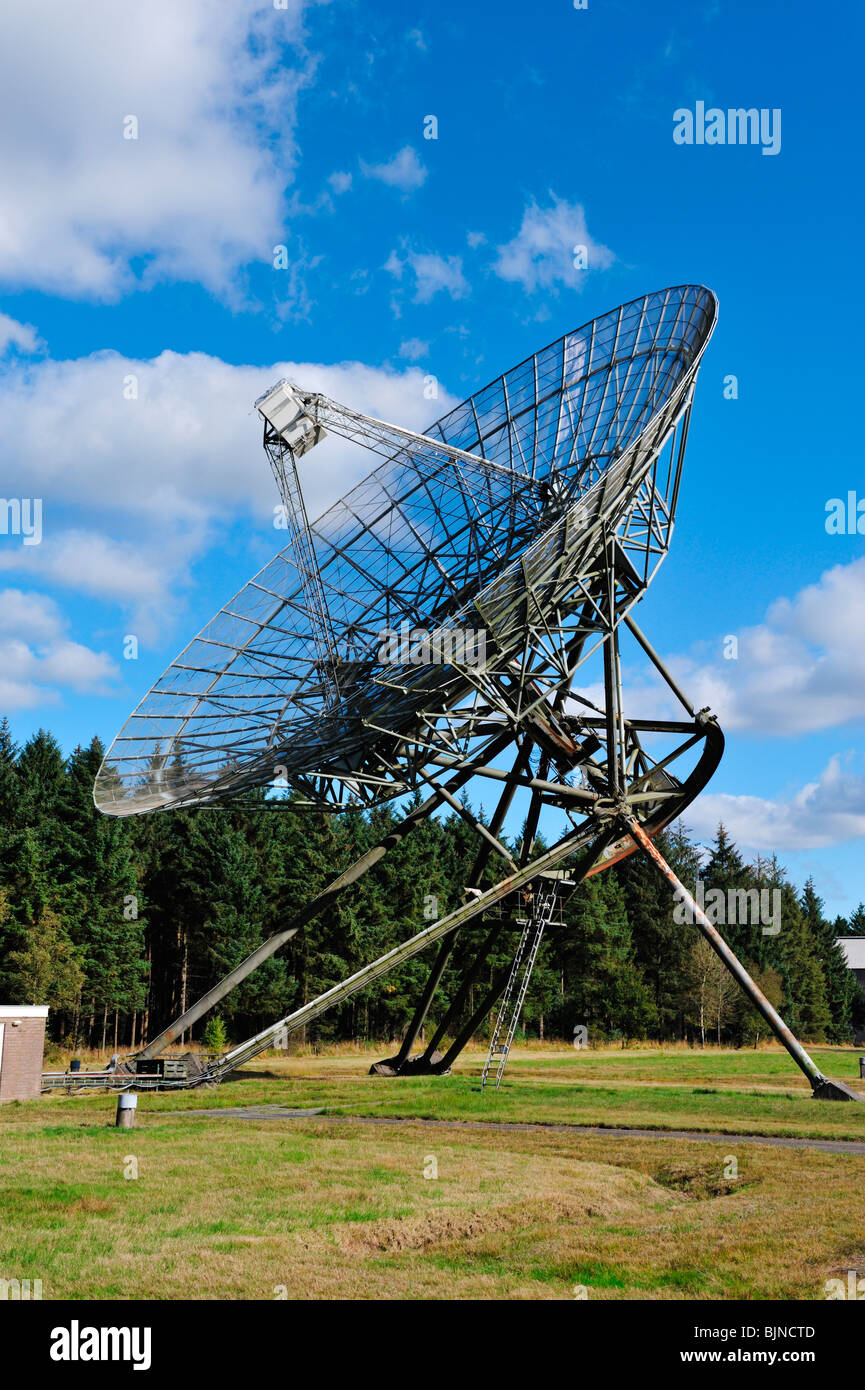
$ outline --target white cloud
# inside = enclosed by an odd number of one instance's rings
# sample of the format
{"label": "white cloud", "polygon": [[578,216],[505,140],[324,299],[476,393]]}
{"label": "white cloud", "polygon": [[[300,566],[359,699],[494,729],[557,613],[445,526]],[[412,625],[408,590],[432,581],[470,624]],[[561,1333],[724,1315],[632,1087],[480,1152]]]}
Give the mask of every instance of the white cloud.
{"label": "white cloud", "polygon": [[5,636],[26,634],[29,640],[43,641],[55,638],[61,630],[62,623],[56,603],[45,595],[16,589],[5,589],[0,604],[0,634]]}
{"label": "white cloud", "polygon": [[87,596],[120,604],[129,616],[129,625],[138,636],[155,643],[179,607],[178,591],[185,585],[184,573],[192,555],[203,546],[204,534],[201,528],[187,528],[180,532],[168,531],[155,552],[150,545],[116,541],[102,532],[73,529],[50,533],[39,546],[0,551],[0,571],[25,574],[39,582]]}
{"label": "white cloud", "polygon": [[[423,398],[423,375],[413,367],[400,372],[353,362],[336,364],[281,362],[259,367],[233,365],[206,354],[165,351],[152,359],[131,359],[109,350],[80,359],[15,365],[0,378],[0,436],[4,441],[4,486],[8,495],[43,496],[45,536],[49,537],[51,507],[80,505],[91,515],[123,515],[166,527],[201,524],[246,510],[262,515],[272,500],[273,484],[260,441],[260,421],[252,403],[281,375],[376,415],[384,414],[416,428],[429,423],[429,402]],[[309,471],[310,507],[314,515],[353,479],[369,471],[375,462],[367,452],[330,436],[315,454],[319,466]],[[137,390],[136,400],[124,395]]]}
{"label": "white cloud", "polygon": [[[769,606],[763,622],[723,636],[737,638],[738,657],[706,661],[704,651],[665,658],[666,664],[697,707],[709,706],[725,731],[764,738],[818,734],[865,720],[865,557],[833,567],[789,598],[780,598]],[[823,848],[865,836],[865,775],[850,770],[849,763],[836,753],[816,779],[776,799],[704,791],[685,816],[700,837],[709,839],[722,820],[736,841],[747,850],[794,851]],[[625,671],[625,706],[640,716],[665,718],[682,713],[664,686],[642,667]],[[589,687],[586,693],[597,702],[603,699],[601,690]],[[720,653],[724,644],[719,635],[714,652]]]}
{"label": "white cloud", "polygon": [[[0,123],[9,134],[0,153],[0,280],[64,295],[110,300],[134,282],[133,258],[144,259],[143,284],[165,276],[196,281],[221,294],[231,294],[238,266],[269,258],[283,223],[285,188],[294,175],[296,98],[314,66],[302,47],[303,0],[288,0],[287,9],[251,7],[244,1],[151,0],[145,5],[117,5],[114,0],[90,0],[84,5],[48,0],[35,7],[26,0],[12,0],[5,6],[0,61]],[[138,120],[138,139],[123,138],[130,116]]]}
{"label": "white cloud", "polygon": [[[527,293],[553,288],[559,284],[580,290],[588,272],[609,267],[615,258],[611,250],[593,239],[588,232],[584,209],[581,204],[570,204],[550,194],[551,204],[543,209],[533,200],[525,209],[519,231],[512,240],[498,248],[498,257],[493,266],[494,272],[504,280],[520,283]],[[575,268],[575,250],[578,246],[586,249],[587,269]]]}
{"label": "white cloud", "polygon": [[440,291],[448,293],[453,300],[465,297],[469,292],[469,286],[462,272],[462,263],[461,258],[454,256],[444,258],[436,254],[414,254],[409,255],[409,262],[416,278],[415,302],[423,303],[428,302]]}
{"label": "white cloud", "polygon": [[690,656],[670,664],[698,705],[710,704],[725,728],[764,735],[785,736],[817,732],[865,719],[865,557],[827,570],[816,583],[801,589],[792,599],[781,598],[770,606],[762,623],[731,634],[738,642],[738,658],[706,664]]}
{"label": "white cloud", "polygon": [[748,850],[787,851],[822,848],[865,836],[865,776],[845,771],[840,756],[831,759],[816,781],[807,784],[784,799],[775,800],[710,792],[702,794],[686,814],[687,822],[700,838],[711,839],[719,822],[723,823],[739,846]]}
{"label": "white cloud", "polygon": [[342,171],[336,171],[328,177],[328,183],[336,194],[343,194],[351,189],[353,180],[351,173]]}
{"label": "white cloud", "polygon": [[416,338],[411,338],[402,342],[399,349],[399,356],[411,361],[415,361],[428,356],[430,348],[430,342]]}
{"label": "white cloud", "polygon": [[[819,733],[865,720],[865,561],[865,557],[833,567],[789,598],[781,597],[770,605],[762,622],[716,636],[709,651],[706,643],[696,644],[689,653],[662,654],[664,661],[697,708],[709,706],[726,731],[765,737],[791,737]],[[680,714],[680,708],[658,676],[642,663],[638,647],[627,638],[625,681],[628,701],[642,716],[666,718]],[[737,654],[725,659],[725,649]]]}
{"label": "white cloud", "polygon": [[361,171],[365,177],[380,181],[389,186],[396,187],[405,192],[413,191],[423,184],[427,176],[427,171],[413,147],[404,145],[388,162],[372,165],[360,160]]}
{"label": "white cloud", "polygon": [[27,568],[54,585],[72,588],[79,593],[99,598],[108,594],[119,600],[129,599],[144,603],[163,600],[164,582],[161,566],[151,561],[132,544],[118,542],[101,533],[78,530],[67,530],[44,541],[41,549],[30,548],[15,555],[0,552],[0,570]]}
{"label": "white cloud", "polygon": [[23,324],[0,312],[0,353],[4,353],[11,347],[25,355],[32,355],[44,350],[44,345],[41,341],[34,327],[28,324]]}
{"label": "white cloud", "polygon": [[[165,352],[151,360],[134,360],[109,351],[66,362],[14,363],[0,379],[0,435],[4,440],[4,485],[7,495],[43,498],[43,541],[28,547],[9,537],[0,550],[0,570],[119,604],[139,634],[162,632],[176,618],[192,568],[236,519],[247,520],[249,540],[267,555],[277,553],[286,536],[273,528],[273,509],[279,499],[261,444],[261,423],[252,403],[283,375],[373,415],[423,430],[434,413],[424,395],[424,374],[415,366],[399,371],[350,362],[335,364],[281,362],[265,367],[235,366],[201,353]],[[307,505],[314,518],[376,465],[376,458],[332,433],[317,449],[303,476]],[[442,391],[434,412],[440,415],[457,402]],[[138,399],[124,398],[134,386]]]}
{"label": "white cloud", "polygon": [[97,652],[68,638],[63,619],[54,601],[44,595],[7,588],[0,595],[0,708],[11,711],[59,701],[59,687],[90,694],[110,694],[117,675],[117,668],[105,652]]}
{"label": "white cloud", "polygon": [[401,282],[406,265],[414,276],[414,294],[413,299],[415,303],[429,303],[438,292],[447,292],[452,299],[461,299],[470,293],[470,287],[462,271],[462,259],[456,256],[444,257],[434,253],[406,252],[403,259],[395,249],[390,254],[383,268]]}

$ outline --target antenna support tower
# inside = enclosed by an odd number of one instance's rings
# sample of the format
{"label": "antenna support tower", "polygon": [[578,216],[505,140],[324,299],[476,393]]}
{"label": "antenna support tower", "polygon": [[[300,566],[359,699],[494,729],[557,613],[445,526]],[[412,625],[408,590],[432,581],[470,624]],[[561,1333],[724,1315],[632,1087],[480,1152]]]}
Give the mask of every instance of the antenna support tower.
{"label": "antenna support tower", "polygon": [[[475,860],[450,912],[190,1077],[190,1085],[220,1078],[423,951],[436,950],[398,1051],[372,1068],[381,1075],[446,1073],[504,993],[495,1059],[499,1085],[545,924],[559,915],[579,882],[638,852],[648,857],[687,903],[690,898],[653,843],[706,786],[722,757],[724,738],[713,714],[692,704],[634,618],[671,544],[697,373],[716,321],[717,301],[704,286],[682,285],[646,295],[563,336],[494,381],[421,433],[377,419],[283,380],[258,399],[266,450],[285,509],[288,544],[197,636],[134,711],[109,750],[95,782],[94,801],[104,813],[121,816],[186,807],[218,807],[254,791],[262,808],[339,812],[422,794],[385,836],[136,1054],[136,1062],[155,1058],[435,812],[448,809],[468,822],[478,837]],[[312,524],[300,485],[305,455],[332,434],[363,445],[381,459],[374,471]],[[696,924],[822,1098],[860,1099],[855,1092],[823,1076],[718,932],[691,900]],[[625,706],[620,650],[626,632],[663,683],[669,718]],[[487,781],[498,790],[489,824],[481,824],[458,794]],[[463,974],[447,1008],[435,1009],[436,995],[460,940]],[[551,846],[538,850],[539,821],[553,809],[565,828]],[[517,796],[526,808],[520,844],[508,845],[504,828]],[[490,953],[508,942],[519,959],[491,971]],[[415,1049],[432,1010],[436,1019],[420,1050]],[[409,628],[409,650],[392,639]]]}

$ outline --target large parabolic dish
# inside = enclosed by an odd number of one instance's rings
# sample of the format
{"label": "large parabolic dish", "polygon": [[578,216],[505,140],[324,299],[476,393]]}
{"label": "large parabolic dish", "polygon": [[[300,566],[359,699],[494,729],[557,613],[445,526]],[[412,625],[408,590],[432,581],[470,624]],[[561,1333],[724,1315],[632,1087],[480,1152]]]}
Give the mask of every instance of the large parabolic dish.
{"label": "large parabolic dish", "polygon": [[[264,444],[282,499],[290,543],[216,615],[159,680],[117,736],[95,780],[95,804],[112,815],[227,803],[246,792],[261,806],[368,807],[423,787],[426,793],[395,818],[384,835],[143,1048],[139,1060],[152,1059],[331,904],[428,816],[447,805],[478,832],[478,850],[455,908],[196,1073],[197,1080],[216,1080],[437,943],[437,953],[397,1054],[376,1064],[382,1074],[447,1071],[498,999],[502,1000],[481,1080],[500,1084],[544,931],[578,882],[637,850],[653,860],[691,912],[695,924],[809,1079],[816,1095],[858,1100],[849,1087],[827,1081],[660,853],[654,839],[704,788],[722,756],[724,737],[709,710],[696,711],[632,616],[670,545],[698,366],[716,322],[716,296],[701,286],[678,286],[633,301],[562,337],[499,378],[420,434],[371,417],[286,381],[278,382],[255,403],[264,421]],[[331,432],[364,445],[384,458],[378,468],[312,525],[303,500],[304,456]],[[665,682],[674,718],[638,717],[624,702],[619,636],[624,624]],[[461,931],[484,920],[482,934],[471,938],[462,980],[419,1054],[411,1056]],[[477,820],[461,793],[475,776],[496,781],[499,799],[487,824]],[[564,811],[568,829],[549,847],[537,843],[543,809]],[[518,790],[531,792],[521,833],[514,842],[500,838]],[[493,944],[516,927],[521,934],[511,965],[489,972]],[[596,650],[603,662],[600,695],[583,668]],[[486,871],[492,855],[504,876],[490,886]]]}
{"label": "large parabolic dish", "polygon": [[[105,757],[93,792],[100,811],[121,816],[161,809],[218,804],[246,790],[279,784],[303,804],[331,810],[386,801],[425,782],[433,765],[459,758],[510,721],[557,738],[551,701],[568,686],[599,630],[590,615],[603,603],[613,545],[618,568],[617,618],[642,596],[669,545],[694,378],[716,320],[717,299],[706,287],[684,285],[645,295],[568,333],[483,388],[419,436],[364,416],[315,394],[301,395],[316,435],[339,433],[384,455],[382,464],[316,521],[294,530],[290,543],[225,605],[171,665],[130,716]],[[485,633],[485,662],[476,664],[453,643],[448,660],[423,660],[423,647],[405,661],[382,660],[382,634],[405,626],[433,634]],[[267,421],[264,440],[279,482],[285,444]]]}

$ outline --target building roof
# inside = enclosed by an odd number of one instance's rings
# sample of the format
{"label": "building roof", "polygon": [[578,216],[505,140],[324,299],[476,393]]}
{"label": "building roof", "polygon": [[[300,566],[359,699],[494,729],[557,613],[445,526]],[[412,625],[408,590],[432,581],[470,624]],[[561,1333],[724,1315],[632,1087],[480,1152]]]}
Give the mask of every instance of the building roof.
{"label": "building roof", "polygon": [[865,936],[843,936],[835,939],[844,952],[848,967],[855,970],[865,970]]}

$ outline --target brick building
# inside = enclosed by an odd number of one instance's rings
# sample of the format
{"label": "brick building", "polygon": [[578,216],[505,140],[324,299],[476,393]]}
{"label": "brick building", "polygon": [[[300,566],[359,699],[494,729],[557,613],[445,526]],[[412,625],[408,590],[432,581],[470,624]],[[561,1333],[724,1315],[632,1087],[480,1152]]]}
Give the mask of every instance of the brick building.
{"label": "brick building", "polygon": [[37,1098],[40,1094],[43,1065],[44,1040],[48,1006],[0,1005],[0,1103],[13,1100],[27,1100]]}

